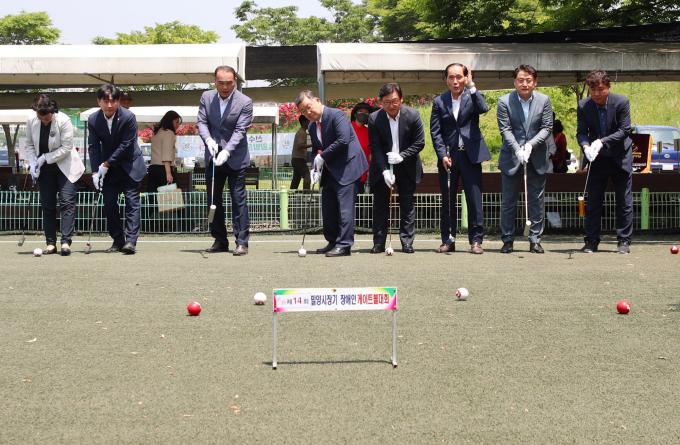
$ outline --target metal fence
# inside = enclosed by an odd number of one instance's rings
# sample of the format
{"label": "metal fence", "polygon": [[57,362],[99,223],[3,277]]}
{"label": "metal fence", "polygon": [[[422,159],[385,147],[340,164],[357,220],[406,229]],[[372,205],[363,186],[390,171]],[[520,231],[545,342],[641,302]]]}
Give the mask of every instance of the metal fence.
{"label": "metal fence", "polygon": [[[299,231],[306,227],[321,227],[321,195],[317,192],[299,191],[247,190],[247,199],[252,232]],[[184,208],[168,212],[159,212],[156,194],[141,194],[141,232],[146,233],[205,233],[209,231],[207,224],[207,196],[204,192],[183,193]],[[659,192],[651,193],[644,191],[633,193],[634,229],[672,229],[680,227],[680,192]],[[1,191],[0,196],[0,232],[18,232],[25,228],[29,232],[41,232],[43,228],[39,192],[21,192]],[[546,231],[552,228],[575,229],[584,227],[586,219],[579,216],[577,202],[578,192],[564,193],[545,193]],[[75,228],[77,233],[87,233],[92,222],[94,232],[107,232],[107,226],[101,194],[93,192],[78,192],[77,197],[76,223]],[[415,224],[418,231],[438,231],[440,227],[441,199],[440,194],[419,194],[415,196],[416,218]],[[370,232],[372,225],[372,211],[373,195],[358,195],[355,210],[355,226],[357,232]],[[482,194],[486,229],[500,228],[501,194],[497,193]],[[614,193],[606,193],[603,207],[602,228],[606,231],[615,231],[616,209]],[[467,227],[465,194],[458,194],[455,205],[459,228],[464,232]],[[524,227],[524,203],[522,195],[517,205],[517,227]],[[399,198],[396,194],[392,210],[393,226],[399,228],[400,211],[398,203]],[[226,225],[231,230],[231,200],[227,190],[223,197],[226,207]],[[123,195],[118,200],[119,213],[123,219],[125,203]]]}

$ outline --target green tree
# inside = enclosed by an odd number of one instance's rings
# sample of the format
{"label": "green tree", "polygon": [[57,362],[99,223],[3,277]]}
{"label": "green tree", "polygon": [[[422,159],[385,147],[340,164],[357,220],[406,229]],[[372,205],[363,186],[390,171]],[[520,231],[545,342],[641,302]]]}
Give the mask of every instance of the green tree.
{"label": "green tree", "polygon": [[[98,36],[92,39],[92,43],[98,45],[126,45],[149,44],[201,44],[214,43],[218,41],[220,37],[215,31],[204,31],[200,27],[193,25],[187,25],[177,21],[168,23],[162,24],[155,23],[155,27],[144,27],[144,31],[133,31],[129,34],[117,33],[115,39],[106,38],[102,36]],[[166,90],[179,90],[187,88],[190,85],[184,84],[162,84],[160,85],[138,85],[133,88],[137,91]]]}
{"label": "green tree", "polygon": [[369,11],[375,16],[379,18],[377,29],[382,40],[393,41],[402,41],[426,39],[433,37],[426,29],[419,15],[412,2],[408,0],[369,0]]}
{"label": "green tree", "polygon": [[117,33],[115,39],[98,36],[92,39],[92,43],[98,45],[111,45],[118,44],[122,45],[145,44],[199,44],[214,43],[218,41],[220,37],[215,31],[203,31],[200,27],[193,25],[186,25],[178,21],[168,23],[162,24],[155,23],[155,27],[144,27],[144,31],[133,31],[129,34]]}
{"label": "green tree", "polygon": [[47,12],[39,12],[29,13],[23,10],[18,15],[6,15],[0,19],[0,45],[25,45],[52,44],[56,43],[61,34],[60,30],[52,26],[52,22]]}

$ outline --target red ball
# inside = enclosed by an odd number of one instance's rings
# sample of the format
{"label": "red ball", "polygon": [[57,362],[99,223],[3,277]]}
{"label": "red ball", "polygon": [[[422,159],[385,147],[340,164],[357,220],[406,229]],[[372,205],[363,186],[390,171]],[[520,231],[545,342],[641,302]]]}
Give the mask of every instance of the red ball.
{"label": "red ball", "polygon": [[192,302],[188,304],[187,309],[190,315],[195,316],[199,315],[201,311],[201,305],[196,302]]}
{"label": "red ball", "polygon": [[630,312],[631,306],[629,302],[625,300],[621,300],[617,305],[617,311],[621,314],[627,314]]}
{"label": "red ball", "polygon": [[672,254],[677,254],[680,252],[680,248],[679,250],[678,246],[672,246],[670,250]]}

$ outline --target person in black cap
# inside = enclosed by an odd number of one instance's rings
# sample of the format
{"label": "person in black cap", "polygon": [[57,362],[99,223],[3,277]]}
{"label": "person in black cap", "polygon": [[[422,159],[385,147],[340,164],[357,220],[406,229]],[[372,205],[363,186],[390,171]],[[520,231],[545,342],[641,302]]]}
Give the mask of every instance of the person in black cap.
{"label": "person in black cap", "polygon": [[128,109],[131,107],[131,103],[133,99],[132,100],[131,93],[128,91],[122,91],[119,103],[123,108]]}

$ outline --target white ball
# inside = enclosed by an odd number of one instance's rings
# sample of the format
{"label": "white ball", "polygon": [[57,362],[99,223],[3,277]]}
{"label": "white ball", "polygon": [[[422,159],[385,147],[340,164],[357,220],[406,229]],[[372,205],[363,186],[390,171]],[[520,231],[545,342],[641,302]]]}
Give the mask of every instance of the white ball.
{"label": "white ball", "polygon": [[43,252],[41,248],[35,248],[33,252],[34,256],[39,257],[41,256]]}
{"label": "white ball", "polygon": [[387,256],[392,256],[394,253],[394,249],[392,247],[388,247],[385,252]]}
{"label": "white ball", "polygon": [[298,251],[298,255],[301,257],[305,257],[307,253],[306,249],[302,248]]}
{"label": "white ball", "polygon": [[254,301],[256,305],[264,305],[266,301],[267,298],[265,293],[261,292],[259,292],[254,295]]}
{"label": "white ball", "polygon": [[466,299],[469,295],[469,291],[465,288],[458,288],[456,292],[456,296],[458,300],[466,300]]}

